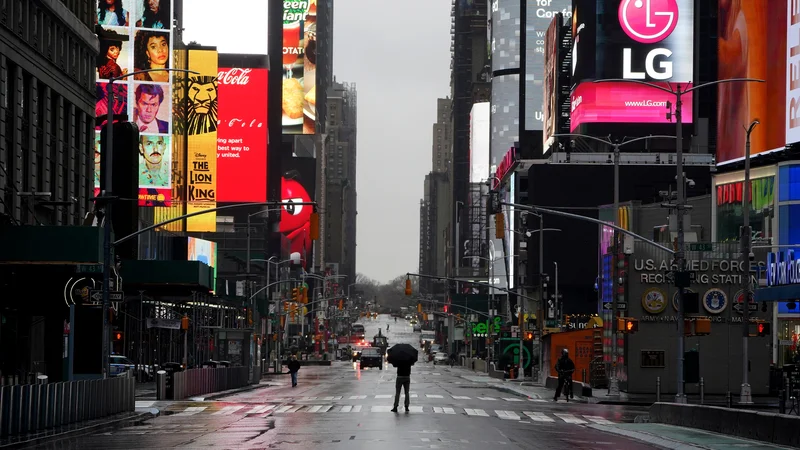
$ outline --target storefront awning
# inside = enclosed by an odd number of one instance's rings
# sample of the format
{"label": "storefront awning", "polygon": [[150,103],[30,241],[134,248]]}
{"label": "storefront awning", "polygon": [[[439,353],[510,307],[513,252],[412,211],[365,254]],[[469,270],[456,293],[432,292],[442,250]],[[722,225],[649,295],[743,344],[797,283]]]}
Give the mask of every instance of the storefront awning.
{"label": "storefront awning", "polygon": [[757,302],[782,302],[800,299],[800,285],[786,285],[784,286],[779,286],[756,289],[754,293],[754,300]]}
{"label": "storefront awning", "polygon": [[0,230],[0,264],[63,265],[88,264],[96,264],[102,262],[103,240],[103,230],[97,227],[79,226],[2,226]]}
{"label": "storefront awning", "polygon": [[150,292],[179,290],[210,291],[214,289],[214,269],[204,263],[197,261],[170,261],[148,260],[124,260],[121,266],[121,275],[125,289],[147,288]]}

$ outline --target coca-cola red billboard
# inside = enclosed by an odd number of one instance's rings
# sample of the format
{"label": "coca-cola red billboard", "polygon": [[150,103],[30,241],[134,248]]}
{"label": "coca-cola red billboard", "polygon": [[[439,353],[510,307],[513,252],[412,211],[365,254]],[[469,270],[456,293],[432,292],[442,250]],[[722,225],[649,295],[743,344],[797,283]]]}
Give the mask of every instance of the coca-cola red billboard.
{"label": "coca-cola red billboard", "polygon": [[217,202],[266,202],[267,152],[267,86],[268,70],[261,68],[226,68],[220,67],[218,76],[219,116],[217,158]]}

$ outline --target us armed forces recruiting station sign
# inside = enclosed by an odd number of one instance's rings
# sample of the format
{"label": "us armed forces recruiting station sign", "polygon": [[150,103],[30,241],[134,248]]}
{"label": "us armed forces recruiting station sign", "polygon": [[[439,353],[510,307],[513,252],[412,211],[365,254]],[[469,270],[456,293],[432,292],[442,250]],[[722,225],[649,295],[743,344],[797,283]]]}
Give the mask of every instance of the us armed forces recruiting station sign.
{"label": "us armed forces recruiting station sign", "polygon": [[[188,68],[199,73],[189,75],[186,103],[187,113],[188,159],[187,214],[216,208],[216,178],[218,107],[217,77],[218,73],[218,54],[216,50],[198,50],[188,51]],[[213,212],[187,218],[187,232],[216,232],[216,213]]]}

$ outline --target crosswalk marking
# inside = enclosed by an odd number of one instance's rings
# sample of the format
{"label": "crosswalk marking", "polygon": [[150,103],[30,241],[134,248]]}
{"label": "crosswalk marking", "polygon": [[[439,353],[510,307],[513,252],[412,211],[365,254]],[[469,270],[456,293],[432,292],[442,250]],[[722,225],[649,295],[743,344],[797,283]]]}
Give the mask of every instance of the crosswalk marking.
{"label": "crosswalk marking", "polygon": [[378,399],[386,399],[391,398],[394,396],[390,395],[376,395],[375,398]]}
{"label": "crosswalk marking", "polygon": [[288,410],[285,412],[290,413],[294,413],[300,411],[303,407],[304,409],[304,405],[298,405],[292,407]]}
{"label": "crosswalk marking", "polygon": [[516,398],[503,398],[503,400],[511,402],[520,402],[523,400]]}
{"label": "crosswalk marking", "polygon": [[334,399],[334,397],[332,396],[328,396],[324,397],[320,397],[319,400],[328,401],[330,401]]}
{"label": "crosswalk marking", "polygon": [[456,414],[454,409],[450,407],[444,407],[443,409],[445,414]]}
{"label": "crosswalk marking", "polygon": [[609,420],[599,416],[594,416],[584,415],[583,417],[595,423],[599,424],[603,424],[607,425],[612,424],[614,423],[610,421]]}
{"label": "crosswalk marking", "polygon": [[390,412],[392,408],[391,406],[380,405],[376,405],[371,407],[371,412]]}
{"label": "crosswalk marking", "polygon": [[442,413],[442,408],[440,407],[433,407],[434,414],[435,413]]}
{"label": "crosswalk marking", "polygon": [[362,407],[362,405],[355,405],[352,410],[353,413],[357,413],[361,411]]}
{"label": "crosswalk marking", "polygon": [[276,413],[284,413],[293,408],[294,407],[290,405],[286,405],[278,408],[275,412]]}
{"label": "crosswalk marking", "polygon": [[465,412],[469,415],[472,416],[476,416],[489,417],[489,415],[482,409],[477,409],[465,408]]}
{"label": "crosswalk marking", "polygon": [[497,399],[490,397],[478,397],[479,400],[490,401],[494,401]]}
{"label": "crosswalk marking", "polygon": [[319,411],[322,407],[321,405],[313,405],[315,406],[310,406],[305,412],[311,413],[315,413]]}
{"label": "crosswalk marking", "polygon": [[153,406],[155,403],[155,401],[135,401],[135,407],[138,408],[147,408]]}
{"label": "crosswalk marking", "polygon": [[340,412],[346,413],[351,411],[352,409],[352,405],[345,405],[347,406],[342,406]]}
{"label": "crosswalk marking", "polygon": [[354,395],[349,397],[350,400],[362,399],[366,399],[367,396],[365,395]]}
{"label": "crosswalk marking", "polygon": [[497,414],[498,418],[510,420],[520,420],[520,418],[517,414],[516,412],[503,410],[495,410],[496,415]]}
{"label": "crosswalk marking", "polygon": [[318,398],[316,397],[303,397],[302,400],[315,400]]}
{"label": "crosswalk marking", "polygon": [[547,416],[542,412],[533,412],[525,411],[522,413],[527,416],[532,420],[539,422],[554,422],[555,420]]}
{"label": "crosswalk marking", "polygon": [[208,407],[188,407],[182,412],[175,415],[180,416],[189,416],[197,414],[205,410]]}
{"label": "crosswalk marking", "polygon": [[423,407],[421,406],[410,406],[409,408],[410,412],[421,413],[423,413]]}
{"label": "crosswalk marking", "polygon": [[454,400],[455,399],[467,400],[471,399],[470,397],[466,396],[452,396]]}
{"label": "crosswalk marking", "polygon": [[211,414],[214,415],[230,415],[245,407],[242,405],[238,405],[240,406],[226,406],[224,407],[220,410],[213,413]]}
{"label": "crosswalk marking", "polygon": [[443,396],[442,395],[430,394],[426,394],[426,397],[429,398],[443,398]]}
{"label": "crosswalk marking", "polygon": [[275,407],[275,405],[265,405],[261,406],[256,406],[246,413],[247,414],[259,414],[267,412]]}
{"label": "crosswalk marking", "polygon": [[579,424],[583,424],[587,423],[587,422],[572,415],[573,414],[559,413],[554,413],[555,416],[563,420],[568,423]]}
{"label": "crosswalk marking", "polygon": [[418,398],[418,394],[414,393],[415,394],[410,394],[410,398]]}
{"label": "crosswalk marking", "polygon": [[530,398],[527,400],[534,402],[547,402],[547,400],[538,398]]}

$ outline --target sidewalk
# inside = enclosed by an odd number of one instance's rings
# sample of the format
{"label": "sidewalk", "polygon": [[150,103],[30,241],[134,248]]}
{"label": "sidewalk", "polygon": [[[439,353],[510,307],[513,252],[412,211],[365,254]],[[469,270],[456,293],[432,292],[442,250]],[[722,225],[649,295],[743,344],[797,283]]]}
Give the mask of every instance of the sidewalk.
{"label": "sidewalk", "polygon": [[9,437],[0,438],[0,448],[24,446],[30,446],[59,439],[112,429],[130,423],[139,422],[158,415],[157,411],[147,410],[148,411],[136,410],[138,411],[118,414],[116,415],[92,420],[69,424],[37,432],[30,433]]}
{"label": "sidewalk", "polygon": [[596,424],[587,426],[596,430],[627,437],[649,443],[662,448],[670,449],[691,450],[698,449],[731,450],[744,448],[753,449],[783,449],[788,448],[767,443],[738,438],[691,428],[687,428],[655,423],[627,423],[625,424],[603,425]]}

